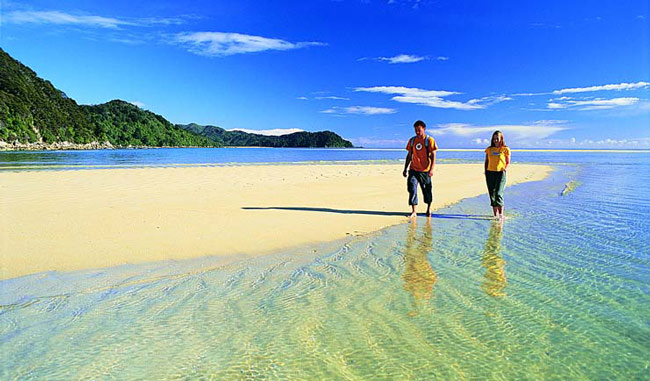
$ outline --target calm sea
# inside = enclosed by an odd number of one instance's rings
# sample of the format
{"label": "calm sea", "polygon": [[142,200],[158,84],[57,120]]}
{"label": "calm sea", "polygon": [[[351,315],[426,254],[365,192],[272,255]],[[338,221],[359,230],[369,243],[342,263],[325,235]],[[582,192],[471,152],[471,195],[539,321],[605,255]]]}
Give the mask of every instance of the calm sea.
{"label": "calm sea", "polygon": [[[80,151],[12,151],[0,152],[0,170],[32,170],[137,167],[182,166],[240,165],[264,163],[293,163],[368,162],[404,160],[407,151],[400,149],[317,149],[283,148],[163,148],[155,149],[84,150]],[[612,158],[624,160],[641,156],[647,159],[650,151],[600,152],[557,152],[528,150],[523,152],[514,150],[513,162],[554,163],[608,162]],[[440,150],[436,158],[441,162],[461,162],[484,161],[484,156],[482,150]]]}
{"label": "calm sea", "polygon": [[[557,170],[545,180],[506,188],[507,219],[503,225],[485,218],[490,209],[485,195],[437,211],[429,223],[423,216],[414,224],[397,225],[369,235],[226,264],[214,258],[123,266],[104,270],[37,274],[0,282],[0,379],[168,379],[172,378],[231,379],[269,378],[275,379],[650,379],[650,152],[514,152],[514,162],[552,163]],[[10,168],[44,166],[48,169],[91,167],[174,165],[219,165],[246,162],[390,161],[402,159],[404,151],[354,150],[198,149],[23,153],[0,153],[0,165]],[[440,152],[443,161],[482,161],[482,152]]]}

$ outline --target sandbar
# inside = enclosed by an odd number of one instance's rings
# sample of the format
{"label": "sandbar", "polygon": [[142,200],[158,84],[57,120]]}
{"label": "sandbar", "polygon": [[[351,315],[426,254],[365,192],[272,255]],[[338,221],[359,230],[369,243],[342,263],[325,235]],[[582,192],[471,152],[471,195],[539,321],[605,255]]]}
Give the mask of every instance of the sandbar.
{"label": "sandbar", "polygon": [[[109,267],[123,264],[211,256],[257,256],[312,243],[333,241],[352,235],[361,235],[406,221],[409,209],[402,164],[313,164],[97,169],[83,170],[0,172],[0,238],[0,280],[47,271],[66,271]],[[437,164],[434,173],[434,209],[485,193],[483,164]],[[547,165],[515,164],[508,169],[508,184],[541,180],[553,170]],[[424,212],[426,207],[422,203],[417,211]],[[486,216],[491,208],[486,205]]]}

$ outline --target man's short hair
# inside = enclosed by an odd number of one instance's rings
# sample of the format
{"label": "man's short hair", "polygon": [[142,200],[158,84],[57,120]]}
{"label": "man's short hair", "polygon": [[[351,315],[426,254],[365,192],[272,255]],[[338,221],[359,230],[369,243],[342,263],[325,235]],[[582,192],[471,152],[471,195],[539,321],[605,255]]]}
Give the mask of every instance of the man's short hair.
{"label": "man's short hair", "polygon": [[426,124],[422,120],[418,120],[414,123],[414,127],[422,126],[422,127],[426,129]]}

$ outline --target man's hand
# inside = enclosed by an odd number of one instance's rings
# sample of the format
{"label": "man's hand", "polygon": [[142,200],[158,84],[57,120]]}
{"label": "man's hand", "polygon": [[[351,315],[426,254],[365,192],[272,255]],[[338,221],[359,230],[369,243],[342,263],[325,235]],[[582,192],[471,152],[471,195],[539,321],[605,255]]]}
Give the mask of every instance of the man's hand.
{"label": "man's hand", "polygon": [[428,172],[428,176],[431,177],[433,176],[433,169]]}
{"label": "man's hand", "polygon": [[403,177],[407,177],[407,169],[404,169],[403,173]]}

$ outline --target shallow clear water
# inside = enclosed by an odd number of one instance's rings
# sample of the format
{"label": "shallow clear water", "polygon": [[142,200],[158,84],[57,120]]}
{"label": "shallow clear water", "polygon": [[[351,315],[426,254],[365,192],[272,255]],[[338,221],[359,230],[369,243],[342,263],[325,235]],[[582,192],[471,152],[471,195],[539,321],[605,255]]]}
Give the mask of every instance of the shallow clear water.
{"label": "shallow clear water", "polygon": [[[614,155],[604,160],[594,155],[584,164],[562,165],[545,181],[514,186],[506,190],[507,219],[503,226],[486,218],[489,208],[486,195],[438,211],[429,224],[423,216],[414,224],[398,225],[370,235],[254,259],[223,263],[214,258],[121,267],[96,271],[39,274],[0,282],[0,379],[44,378],[48,379],[101,378],[139,379],[178,378],[246,379],[255,377],[277,379],[452,379],[461,378],[520,379],[650,379],[650,195],[650,159],[637,155],[634,160]],[[579,185],[563,193],[569,182]]]}

